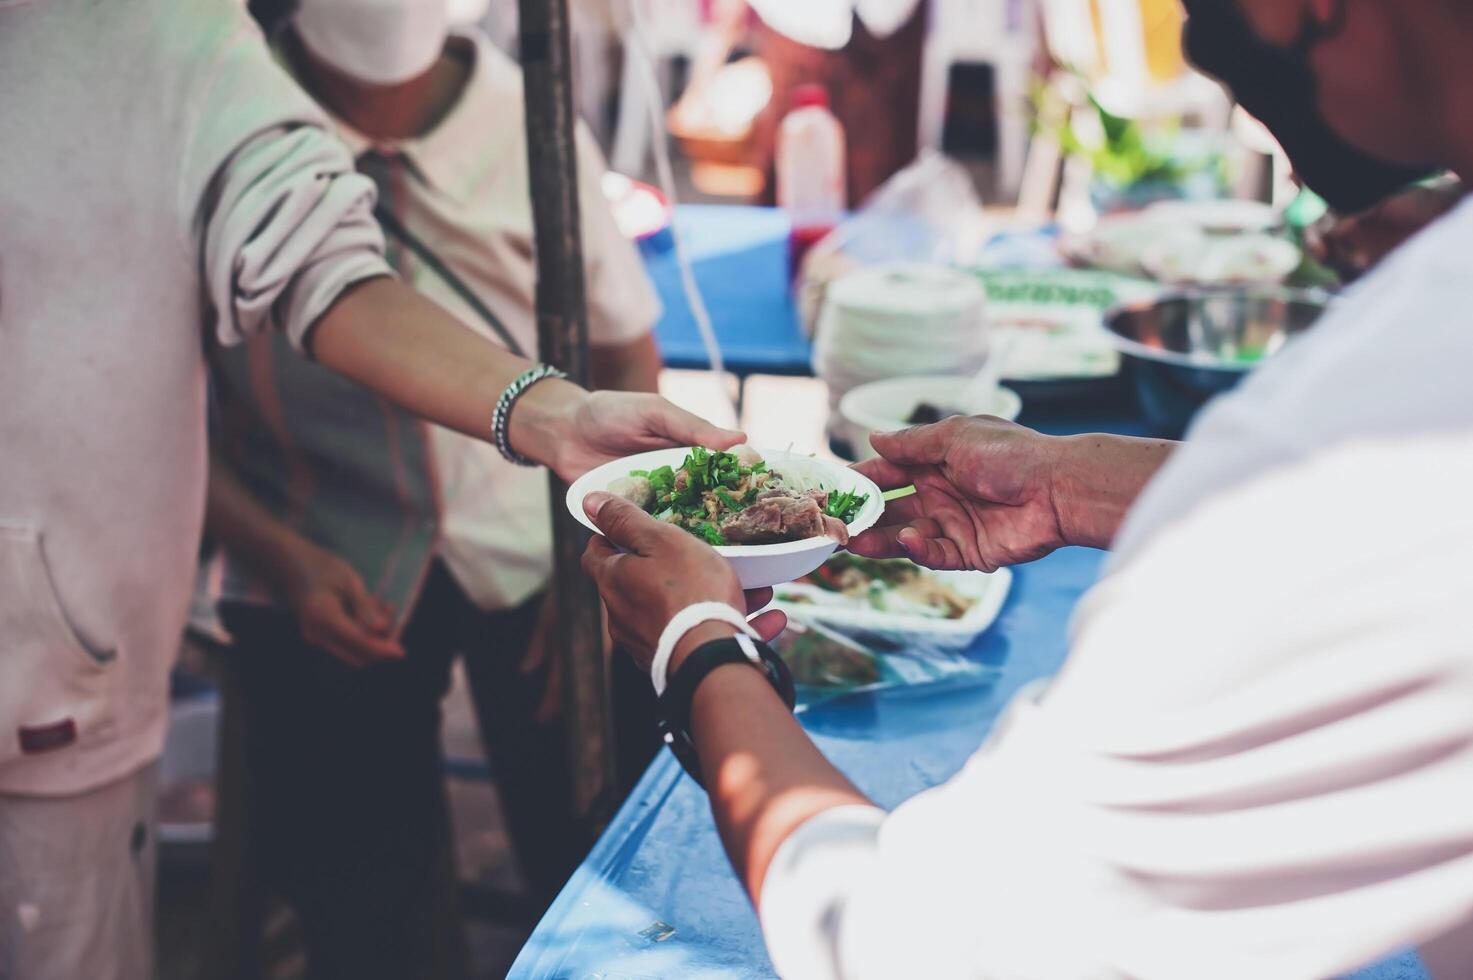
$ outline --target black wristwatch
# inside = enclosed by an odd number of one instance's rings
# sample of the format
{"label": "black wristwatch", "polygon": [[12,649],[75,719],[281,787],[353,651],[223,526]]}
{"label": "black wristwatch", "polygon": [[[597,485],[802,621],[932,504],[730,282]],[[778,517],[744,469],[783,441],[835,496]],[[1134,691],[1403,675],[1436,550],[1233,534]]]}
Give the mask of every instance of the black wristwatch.
{"label": "black wristwatch", "polygon": [[[786,664],[770,647],[744,636],[721,639],[704,644],[690,654],[670,680],[657,702],[657,723],[661,736],[688,774],[704,788],[699,762],[689,731],[690,710],[694,694],[699,686],[715,669],[730,664],[744,664],[759,668],[790,710],[795,706],[796,696],[792,675]],[[744,645],[755,649],[761,665],[752,661]]]}

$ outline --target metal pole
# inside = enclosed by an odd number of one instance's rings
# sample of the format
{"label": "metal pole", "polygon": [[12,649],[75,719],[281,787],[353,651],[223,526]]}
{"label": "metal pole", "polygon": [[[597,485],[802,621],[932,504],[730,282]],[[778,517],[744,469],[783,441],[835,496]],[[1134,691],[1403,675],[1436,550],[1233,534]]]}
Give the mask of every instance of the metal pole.
{"label": "metal pole", "polygon": [[[587,307],[580,231],[568,0],[519,0],[521,61],[523,69],[526,129],[537,266],[537,317],[541,357],[583,385],[588,383]],[[568,737],[576,816],[595,831],[606,821],[615,778],[609,674],[599,599],[580,566],[585,534],[563,505],[565,488],[554,475],[551,484],[556,569],[552,590],[559,607],[554,628],[555,650],[561,658],[565,724]]]}

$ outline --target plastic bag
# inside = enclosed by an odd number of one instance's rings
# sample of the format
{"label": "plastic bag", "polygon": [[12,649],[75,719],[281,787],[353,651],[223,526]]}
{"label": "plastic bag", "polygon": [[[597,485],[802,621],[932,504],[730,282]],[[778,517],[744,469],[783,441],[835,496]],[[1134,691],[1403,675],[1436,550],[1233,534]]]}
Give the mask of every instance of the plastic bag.
{"label": "plastic bag", "polygon": [[806,621],[790,612],[789,627],[773,644],[793,673],[797,689],[799,710],[844,695],[890,688],[930,685],[948,687],[978,683],[997,674],[997,669],[966,657],[962,653],[930,647],[902,646],[875,635],[852,637],[816,622]]}
{"label": "plastic bag", "polygon": [[800,272],[798,304],[805,333],[813,338],[828,283],[859,267],[902,261],[966,267],[971,264],[988,237],[982,203],[969,174],[960,164],[929,148],[882,185],[856,211],[809,251]]}

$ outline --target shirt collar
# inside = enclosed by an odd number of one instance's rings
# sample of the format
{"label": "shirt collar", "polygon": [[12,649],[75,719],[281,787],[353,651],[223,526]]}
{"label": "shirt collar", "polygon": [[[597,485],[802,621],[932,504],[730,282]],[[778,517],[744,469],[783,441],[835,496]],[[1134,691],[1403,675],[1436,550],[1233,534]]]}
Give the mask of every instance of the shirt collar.
{"label": "shirt collar", "polygon": [[[489,162],[497,160],[505,149],[508,119],[496,104],[498,94],[513,94],[520,101],[520,87],[507,92],[507,77],[516,78],[516,66],[478,29],[456,30],[451,36],[470,42],[471,67],[461,94],[438,124],[421,136],[399,140],[374,140],[324,108],[341,140],[356,159],[372,149],[388,155],[400,154],[437,190],[457,196],[471,186]],[[515,126],[521,127],[521,112],[514,115]]]}

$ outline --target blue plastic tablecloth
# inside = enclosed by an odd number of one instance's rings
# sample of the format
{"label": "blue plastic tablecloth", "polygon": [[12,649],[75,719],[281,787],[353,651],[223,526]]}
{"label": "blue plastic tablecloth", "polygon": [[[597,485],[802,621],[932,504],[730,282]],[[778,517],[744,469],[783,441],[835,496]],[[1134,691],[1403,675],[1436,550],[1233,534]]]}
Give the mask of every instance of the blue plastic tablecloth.
{"label": "blue plastic tablecloth", "polygon": [[[686,980],[690,978],[773,978],[754,913],[728,863],[715,833],[704,793],[667,754],[656,761],[532,935],[508,976],[523,980]],[[939,694],[911,687],[849,697],[819,705],[801,717],[824,753],[877,803],[889,807],[952,776],[977,748],[1009,698],[1025,683],[1054,673],[1064,658],[1066,624],[1080,595],[1095,580],[1102,556],[1095,552],[1071,548],[1015,571],[1015,586],[995,626],[980,638],[969,655],[999,668],[972,686]],[[1406,954],[1358,976],[1357,980],[1425,980],[1425,973],[1414,954]]]}
{"label": "blue plastic tablecloth", "polygon": [[[810,346],[802,334],[788,288],[788,219],[782,212],[771,208],[724,205],[683,205],[676,209],[675,221],[682,234],[728,370],[743,376],[756,373],[793,375],[809,373]],[[665,362],[670,367],[700,369],[710,365],[682,288],[673,248],[647,258],[646,265],[666,311],[654,330]]]}

